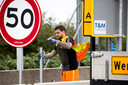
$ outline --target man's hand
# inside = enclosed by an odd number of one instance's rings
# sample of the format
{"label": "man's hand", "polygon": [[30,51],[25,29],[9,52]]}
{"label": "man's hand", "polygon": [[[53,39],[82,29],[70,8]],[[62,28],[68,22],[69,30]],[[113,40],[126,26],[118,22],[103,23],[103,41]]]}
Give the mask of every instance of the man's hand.
{"label": "man's hand", "polygon": [[52,38],[49,38],[51,39],[47,39],[53,44],[57,44],[58,40],[56,40]]}

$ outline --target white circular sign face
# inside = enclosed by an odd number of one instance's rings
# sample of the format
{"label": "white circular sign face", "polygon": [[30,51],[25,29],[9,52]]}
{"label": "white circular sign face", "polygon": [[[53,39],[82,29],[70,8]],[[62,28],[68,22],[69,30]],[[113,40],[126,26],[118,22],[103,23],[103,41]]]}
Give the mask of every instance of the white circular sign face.
{"label": "white circular sign face", "polygon": [[[19,1],[17,0],[13,1],[13,2],[9,4],[8,9],[7,8],[4,16],[4,25],[6,29],[6,30],[11,37],[17,39],[23,39],[27,37],[32,31],[34,25],[33,23],[35,22],[33,18],[33,21],[32,18],[32,17],[35,18],[33,17],[34,15],[33,10],[31,6],[28,2],[24,1],[22,1],[19,3],[26,6],[23,6],[18,6]],[[23,21],[23,22],[25,25],[29,25],[31,21],[31,19],[32,21],[32,23],[31,26],[28,28],[27,29],[22,26],[22,24],[21,20],[24,20]],[[27,12],[24,14],[24,17],[23,14],[24,9],[25,11],[26,9],[27,6],[27,9],[30,9],[28,10],[31,11],[32,14],[30,14],[30,12]],[[18,19],[20,20],[17,20],[18,23],[17,23],[15,27],[14,23],[16,23],[16,20],[17,19]],[[23,17],[24,18],[22,19],[21,18],[21,17],[22,15]],[[10,25],[14,25],[13,27]],[[13,10],[18,10],[16,11]],[[10,17],[12,18],[9,18]]]}
{"label": "white circular sign face", "polygon": [[36,0],[4,0],[0,8],[0,15],[2,19],[0,19],[1,25],[0,23],[1,34],[4,40],[10,45],[16,47],[23,47],[28,45],[35,39],[39,32],[41,27],[42,21],[42,15],[38,4]]}

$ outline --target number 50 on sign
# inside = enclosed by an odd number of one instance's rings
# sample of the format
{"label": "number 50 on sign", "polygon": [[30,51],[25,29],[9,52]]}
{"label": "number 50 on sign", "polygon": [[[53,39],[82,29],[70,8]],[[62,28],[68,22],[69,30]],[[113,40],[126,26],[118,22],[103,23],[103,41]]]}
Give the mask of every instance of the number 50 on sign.
{"label": "number 50 on sign", "polygon": [[0,22],[1,22],[0,26],[1,34],[4,40],[10,45],[14,47],[24,47],[28,45],[35,39],[38,34],[39,33],[42,22],[42,16],[40,8],[36,0],[4,0],[2,4],[1,3],[0,14],[1,17]]}

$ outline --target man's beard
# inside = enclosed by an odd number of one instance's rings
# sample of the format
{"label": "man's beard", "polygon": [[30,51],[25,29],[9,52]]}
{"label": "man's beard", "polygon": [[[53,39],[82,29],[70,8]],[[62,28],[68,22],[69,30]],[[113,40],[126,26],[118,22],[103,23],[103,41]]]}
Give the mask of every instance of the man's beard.
{"label": "man's beard", "polygon": [[62,37],[63,36],[59,37],[60,42],[62,38]]}

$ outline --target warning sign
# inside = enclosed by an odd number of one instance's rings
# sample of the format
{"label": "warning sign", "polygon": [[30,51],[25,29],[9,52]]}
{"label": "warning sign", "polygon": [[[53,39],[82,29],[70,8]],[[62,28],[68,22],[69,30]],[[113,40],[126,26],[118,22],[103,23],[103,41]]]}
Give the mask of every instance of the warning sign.
{"label": "warning sign", "polygon": [[94,9],[93,5],[94,1],[92,0],[84,0],[83,3],[83,35],[88,35],[88,36],[92,35],[93,29],[92,31],[93,27],[93,7]]}
{"label": "warning sign", "polygon": [[128,56],[112,56],[111,59],[111,74],[114,75],[128,75]]}

